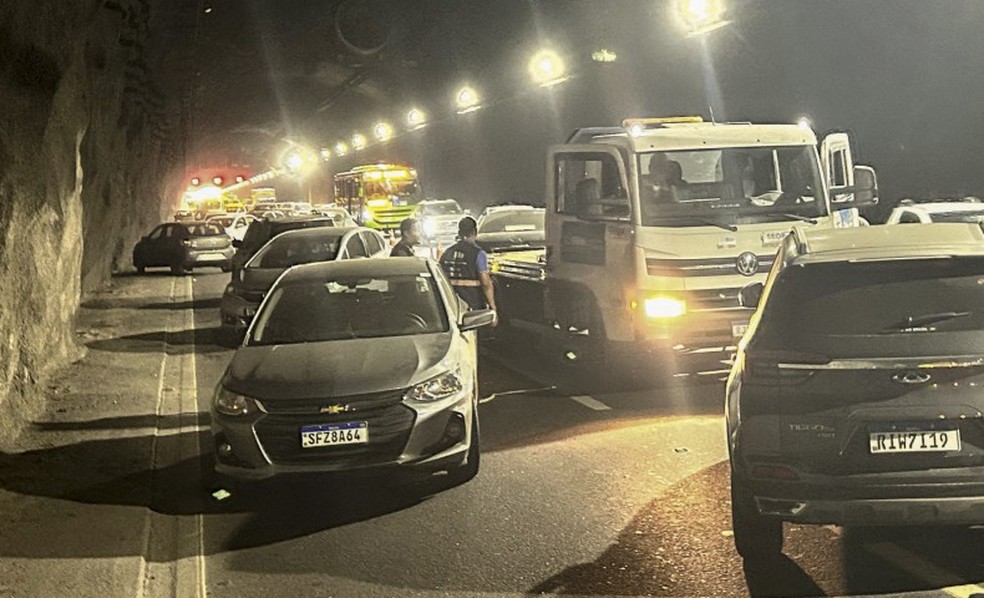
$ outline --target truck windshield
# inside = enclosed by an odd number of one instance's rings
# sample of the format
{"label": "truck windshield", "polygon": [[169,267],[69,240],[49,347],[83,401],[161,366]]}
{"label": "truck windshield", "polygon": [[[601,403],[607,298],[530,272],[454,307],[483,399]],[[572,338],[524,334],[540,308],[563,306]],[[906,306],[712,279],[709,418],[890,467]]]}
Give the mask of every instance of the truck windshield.
{"label": "truck windshield", "polygon": [[710,221],[726,225],[736,225],[785,220],[807,220],[828,214],[815,153],[813,146],[786,146],[641,153],[638,157],[641,217],[643,226],[700,226]]}

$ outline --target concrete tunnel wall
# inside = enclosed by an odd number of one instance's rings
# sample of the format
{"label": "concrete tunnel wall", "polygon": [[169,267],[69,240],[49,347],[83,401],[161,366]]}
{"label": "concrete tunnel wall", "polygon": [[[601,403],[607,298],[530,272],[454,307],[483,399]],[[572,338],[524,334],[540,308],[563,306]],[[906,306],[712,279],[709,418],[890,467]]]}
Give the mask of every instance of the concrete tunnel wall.
{"label": "concrete tunnel wall", "polygon": [[183,163],[180,99],[162,95],[150,62],[154,23],[166,23],[171,14],[154,15],[152,0],[11,0],[0,4],[0,445],[9,443],[23,424],[33,418],[41,407],[45,380],[55,369],[83,356],[85,348],[77,339],[74,322],[82,296],[107,284],[113,272],[129,264],[131,247],[142,233],[161,219],[162,199],[173,196]]}

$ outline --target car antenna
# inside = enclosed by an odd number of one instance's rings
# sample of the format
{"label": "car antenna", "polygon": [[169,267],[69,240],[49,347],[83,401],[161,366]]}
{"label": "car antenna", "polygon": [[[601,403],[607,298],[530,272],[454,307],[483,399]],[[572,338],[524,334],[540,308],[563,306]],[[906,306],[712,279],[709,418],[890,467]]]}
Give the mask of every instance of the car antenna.
{"label": "car antenna", "polygon": [[708,106],[712,124],[717,124],[714,113],[713,107],[714,106],[710,105]]}

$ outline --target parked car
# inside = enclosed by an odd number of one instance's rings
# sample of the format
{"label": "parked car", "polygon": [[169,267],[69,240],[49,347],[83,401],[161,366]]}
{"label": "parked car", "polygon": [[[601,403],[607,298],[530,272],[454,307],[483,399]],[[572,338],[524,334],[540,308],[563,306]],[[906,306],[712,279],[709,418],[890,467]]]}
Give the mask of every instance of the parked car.
{"label": "parked car", "polygon": [[960,222],[979,222],[984,221],[984,203],[973,196],[959,200],[945,201],[915,202],[908,200],[904,200],[894,207],[885,224],[894,224]]}
{"label": "parked car", "polygon": [[194,215],[191,210],[184,209],[175,211],[173,217],[174,221],[179,222],[186,222],[195,220]]}
{"label": "parked car", "polygon": [[739,348],[726,388],[727,439],[729,444],[734,542],[744,558],[777,555],[783,544],[783,522],[866,526],[984,525],[984,308],[984,233],[978,224],[929,224],[918,227],[876,227],[824,230],[797,229],[784,240],[766,282],[749,285],[739,293],[742,305],[757,308]]}
{"label": "parked car", "polygon": [[258,219],[251,214],[243,213],[229,213],[231,214],[209,216],[206,221],[212,223],[222,226],[228,236],[235,241],[242,241],[246,231],[251,223]]}
{"label": "parked car", "polygon": [[488,216],[494,213],[502,211],[527,210],[537,209],[534,206],[526,204],[502,203],[504,204],[495,204],[486,206],[476,219],[479,224]]}
{"label": "parked car", "polygon": [[143,273],[147,267],[170,267],[173,273],[181,273],[188,272],[197,267],[214,266],[221,268],[225,272],[229,272],[234,251],[230,239],[219,225],[202,222],[163,223],[156,227],[136,244],[133,251],[133,264],[138,272]]}
{"label": "parked car", "polygon": [[421,258],[392,258],[376,260],[352,260],[292,266],[273,285],[216,389],[210,410],[217,482],[264,479],[281,474],[368,471],[395,473],[402,471],[427,472],[447,471],[453,482],[465,482],[478,473],[480,460],[476,328],[492,324],[494,313],[490,310],[465,311],[438,264]]}
{"label": "parked car", "polygon": [[334,226],[334,220],[322,217],[279,218],[278,219],[266,218],[257,220],[250,224],[242,240],[233,242],[236,251],[232,261],[233,278],[238,277],[240,271],[243,266],[252,256],[256,252],[272,238],[285,231],[307,228]]}
{"label": "parked car", "polygon": [[508,209],[496,210],[482,219],[478,226],[477,244],[488,252],[498,252],[514,250],[524,250],[545,247],[545,209],[532,208]]}
{"label": "parked car", "polygon": [[300,264],[368,257],[386,257],[390,251],[386,241],[379,232],[363,227],[317,227],[287,231],[275,236],[250,258],[226,288],[220,303],[221,322],[226,338],[240,338],[266,293],[279,276],[288,268]]}

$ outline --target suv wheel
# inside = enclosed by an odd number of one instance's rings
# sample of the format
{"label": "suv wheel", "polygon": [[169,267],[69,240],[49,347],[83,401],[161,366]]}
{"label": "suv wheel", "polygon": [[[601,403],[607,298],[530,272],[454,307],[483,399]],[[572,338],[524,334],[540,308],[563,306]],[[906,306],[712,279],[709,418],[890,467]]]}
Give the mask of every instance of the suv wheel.
{"label": "suv wheel", "polygon": [[783,525],[780,519],[759,514],[755,506],[753,497],[731,482],[731,498],[734,540],[737,551],[744,559],[760,559],[774,557],[781,553],[783,544]]}

